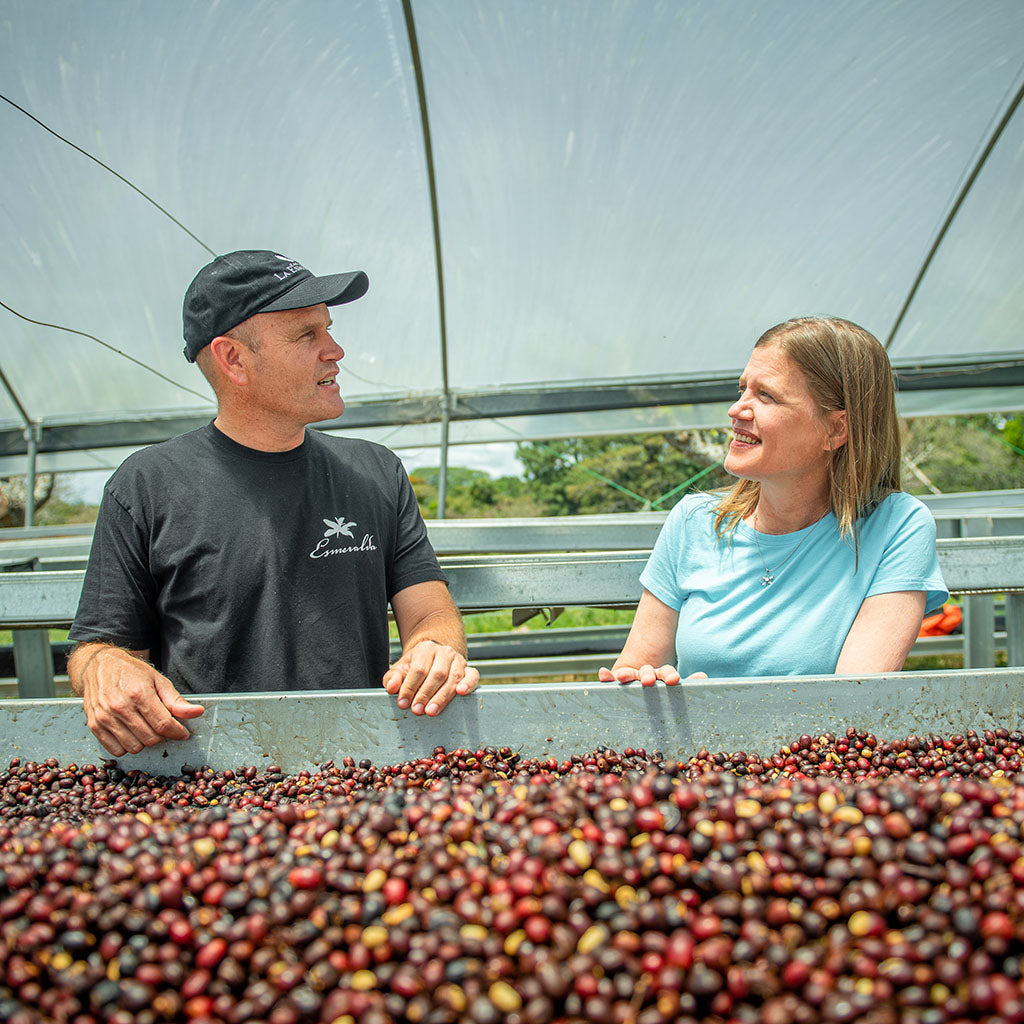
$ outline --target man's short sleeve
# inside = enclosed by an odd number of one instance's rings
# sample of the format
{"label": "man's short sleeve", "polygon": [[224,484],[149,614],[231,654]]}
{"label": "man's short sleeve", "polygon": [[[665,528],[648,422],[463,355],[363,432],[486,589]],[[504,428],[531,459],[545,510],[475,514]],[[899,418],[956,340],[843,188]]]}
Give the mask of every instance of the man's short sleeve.
{"label": "man's short sleeve", "polygon": [[440,567],[430,541],[412,486],[400,461],[396,459],[397,486],[398,494],[396,505],[397,529],[394,558],[389,581],[388,598],[413,585],[424,582],[439,581],[448,584],[447,578]]}
{"label": "man's short sleeve", "polygon": [[155,605],[157,588],[150,572],[143,531],[108,488],[104,493],[97,520],[79,606],[69,636],[72,641],[105,641],[134,650],[155,650],[159,635]]}

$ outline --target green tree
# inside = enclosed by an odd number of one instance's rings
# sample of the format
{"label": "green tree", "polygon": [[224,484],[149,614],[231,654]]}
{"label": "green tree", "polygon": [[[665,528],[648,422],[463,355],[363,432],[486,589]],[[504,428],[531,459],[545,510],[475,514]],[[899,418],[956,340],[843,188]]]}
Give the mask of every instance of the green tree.
{"label": "green tree", "polygon": [[1018,457],[1024,457],[1024,414],[1018,414],[1004,421],[1001,431],[1002,438],[1011,448]]}
{"label": "green tree", "polygon": [[[16,527],[25,525],[28,490],[27,476],[12,476],[0,479],[0,527]],[[57,478],[55,474],[39,474],[35,479],[34,494],[35,508],[37,516],[55,493]]]}
{"label": "green tree", "polygon": [[[727,453],[730,434],[725,429],[565,439],[517,444],[517,456],[524,467],[522,479],[509,476],[494,479],[483,471],[450,465],[445,514],[451,518],[480,517],[547,516],[640,511],[646,508],[669,510],[687,493],[729,486],[735,481],[719,465]],[[919,418],[905,422],[903,486],[912,493],[1024,488],[1024,416],[1007,417],[996,414],[959,417]],[[437,515],[438,467],[421,467],[410,474],[421,510],[427,519]]]}
{"label": "green tree", "polygon": [[[652,507],[668,510],[687,492],[727,485],[732,480],[718,465],[725,456],[728,435],[725,431],[688,432],[571,439],[546,443],[520,443],[516,452],[524,467],[524,477],[547,515],[637,511]],[[690,487],[674,490],[699,475]]]}
{"label": "green tree", "polygon": [[[98,507],[82,501],[73,496],[69,482],[56,474],[41,474],[36,478],[35,491],[35,525],[57,525],[95,522]],[[23,476],[0,478],[0,527],[19,527],[25,524],[27,490],[27,478]]]}
{"label": "green tree", "polygon": [[952,493],[967,491],[1024,488],[1024,459],[1006,443],[1008,423],[1001,427],[1002,417],[977,415],[958,417],[920,418],[907,421],[904,442],[903,484],[905,489],[913,493],[939,492]]}
{"label": "green tree", "polygon": [[545,443],[527,442],[517,444],[517,456],[524,468],[524,479],[529,486],[532,495],[543,509],[543,514],[550,515],[570,514],[576,510],[565,493],[567,475],[595,450],[594,439],[575,439],[554,440]]}
{"label": "green tree", "polygon": [[[493,478],[483,471],[450,465],[448,471],[445,514],[447,518],[474,518],[534,516],[543,514],[541,507],[531,496],[527,485],[520,478],[508,476]],[[419,467],[410,472],[410,479],[422,515],[426,518],[433,518],[437,516],[439,467]]]}

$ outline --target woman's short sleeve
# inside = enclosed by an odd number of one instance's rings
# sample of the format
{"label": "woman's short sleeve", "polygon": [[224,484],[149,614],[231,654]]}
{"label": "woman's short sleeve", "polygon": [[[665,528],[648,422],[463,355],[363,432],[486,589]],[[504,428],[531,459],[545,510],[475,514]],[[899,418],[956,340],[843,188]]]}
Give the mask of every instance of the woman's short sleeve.
{"label": "woman's short sleeve", "polygon": [[866,596],[912,590],[926,592],[926,615],[937,610],[949,597],[937,557],[936,530],[934,518],[926,506],[916,498],[904,493],[896,493],[888,498],[889,514],[883,550]]}
{"label": "woman's short sleeve", "polygon": [[687,524],[694,512],[695,500],[706,504],[707,498],[687,497],[676,505],[669,514],[655,544],[651,555],[639,578],[642,586],[669,607],[677,611],[681,608],[687,593],[681,584],[680,565],[686,539]]}

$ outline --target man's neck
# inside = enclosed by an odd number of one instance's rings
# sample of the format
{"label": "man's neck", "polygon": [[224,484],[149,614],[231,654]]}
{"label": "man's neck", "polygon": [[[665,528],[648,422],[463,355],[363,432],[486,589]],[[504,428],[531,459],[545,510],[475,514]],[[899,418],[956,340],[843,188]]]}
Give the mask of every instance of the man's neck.
{"label": "man's neck", "polygon": [[213,425],[223,434],[239,444],[257,451],[272,452],[288,451],[300,446],[305,438],[305,425],[294,428],[284,428],[271,424],[253,422],[244,417],[233,417],[220,411]]}

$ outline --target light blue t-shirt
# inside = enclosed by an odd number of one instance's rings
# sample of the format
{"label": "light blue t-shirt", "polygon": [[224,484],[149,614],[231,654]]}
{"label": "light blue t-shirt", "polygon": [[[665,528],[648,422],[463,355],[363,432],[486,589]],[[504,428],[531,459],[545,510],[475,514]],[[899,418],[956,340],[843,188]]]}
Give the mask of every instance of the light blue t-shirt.
{"label": "light blue t-shirt", "polygon": [[[927,591],[926,614],[938,609],[948,597],[937,559],[935,521],[925,505],[907,493],[897,492],[886,497],[859,525],[859,556],[856,560],[852,538],[840,539],[838,521],[832,512],[806,529],[783,535],[757,534],[758,551],[753,530],[741,521],[731,535],[716,536],[713,511],[721,496],[708,494],[686,496],[669,514],[639,581],[657,598],[680,613],[676,638],[677,668],[683,677],[699,670],[714,678],[833,674],[844,642],[865,597],[907,590]],[[776,578],[771,585],[761,586],[766,563]]]}

